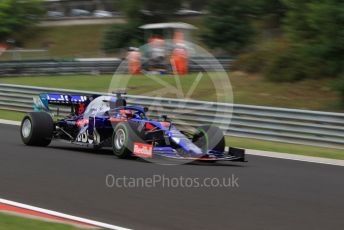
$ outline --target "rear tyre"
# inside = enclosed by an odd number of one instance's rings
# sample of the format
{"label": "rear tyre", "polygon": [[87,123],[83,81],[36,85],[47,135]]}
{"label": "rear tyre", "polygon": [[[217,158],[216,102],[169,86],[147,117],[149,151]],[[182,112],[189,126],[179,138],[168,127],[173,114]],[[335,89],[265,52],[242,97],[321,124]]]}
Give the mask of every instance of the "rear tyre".
{"label": "rear tyre", "polygon": [[134,147],[134,143],[136,142],[143,143],[143,136],[138,130],[138,123],[121,122],[117,124],[114,130],[112,140],[112,146],[114,155],[115,155],[120,158],[131,158]]}
{"label": "rear tyre", "polygon": [[48,113],[42,112],[31,112],[27,114],[26,114],[22,121],[20,130],[22,140],[24,144],[32,146],[46,146],[50,144],[52,139],[54,127],[54,123],[52,118]]}
{"label": "rear tyre", "polygon": [[202,149],[205,154],[208,150],[212,150],[220,152],[224,152],[225,148],[225,140],[223,132],[220,128],[213,126],[208,125],[204,125],[197,128],[197,133],[194,135],[193,140],[194,144],[195,144]]}

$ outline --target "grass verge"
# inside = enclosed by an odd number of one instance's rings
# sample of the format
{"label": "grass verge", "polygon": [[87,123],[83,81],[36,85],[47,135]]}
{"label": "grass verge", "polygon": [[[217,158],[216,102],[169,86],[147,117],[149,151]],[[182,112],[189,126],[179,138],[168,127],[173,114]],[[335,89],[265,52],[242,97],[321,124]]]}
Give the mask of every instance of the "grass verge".
{"label": "grass verge", "polygon": [[[150,95],[160,95],[166,97],[170,97],[174,98],[179,96],[171,90],[178,88],[178,84],[175,77],[169,76],[159,76],[149,77],[142,75],[129,76],[127,75],[117,75],[112,82],[112,75],[101,75],[97,76],[81,75],[75,75],[73,76],[56,76],[18,77],[0,78],[0,83],[27,85],[45,87],[72,89],[93,91],[104,92],[108,92],[110,87],[113,90],[117,88],[121,88],[126,87],[128,90],[128,94],[143,95],[147,94]],[[223,100],[216,95],[216,82],[229,77],[225,74],[219,74],[215,76],[219,77],[213,81],[207,74],[203,75],[197,84],[195,82],[197,78],[197,74],[192,74],[178,78],[182,89],[181,91],[175,90],[175,92],[183,92],[184,96],[191,92],[189,98],[193,99],[215,101],[219,101]],[[196,87],[193,91],[192,87],[195,83]],[[128,82],[127,84],[128,77],[130,77]],[[158,93],[153,93],[158,91]]]}
{"label": "grass verge", "polygon": [[[267,81],[261,76],[257,75],[247,75],[240,72],[234,72],[230,74],[230,79],[234,96],[233,101],[237,104],[244,104],[279,107],[314,110],[344,112],[344,108],[341,107],[339,94],[333,90],[334,79],[318,79],[314,80],[310,79],[301,81],[296,83],[275,83]],[[97,76],[81,75],[72,75],[70,76],[54,76],[0,77],[0,83],[27,85],[46,87],[62,88],[84,90],[104,92],[108,90],[112,79],[112,75],[101,75]],[[190,97],[193,99],[213,101],[221,101],[221,97],[216,94],[215,87],[222,83],[221,78],[227,78],[227,75],[223,74],[218,75],[215,80],[204,74]],[[133,94],[140,95],[160,89],[164,89],[165,85],[149,77],[141,75],[131,76],[127,86],[129,94]],[[195,74],[190,74],[179,78],[182,86],[184,95],[186,95],[195,83],[198,76]],[[176,79],[170,76],[155,76],[160,80],[176,88]],[[117,81],[117,88],[124,87],[125,79],[129,76],[123,76],[123,81]],[[167,97],[176,97],[176,95],[170,93],[163,96]]]}
{"label": "grass verge", "polygon": [[319,157],[344,160],[344,151],[342,150],[329,148],[309,146],[296,144],[281,143],[277,142],[259,140],[247,138],[230,137],[226,137],[226,143],[232,146],[246,149],[250,149],[268,151],[274,152],[289,153],[308,156]]}
{"label": "grass verge", "polygon": [[0,230],[24,230],[22,229],[29,230],[74,230],[81,229],[70,225],[51,222],[42,221],[34,219],[26,218],[24,217],[0,213]]}
{"label": "grass verge", "polygon": [[[343,150],[333,149],[329,148],[315,147],[303,145],[291,144],[275,142],[244,138],[230,137],[226,137],[226,143],[232,145],[230,146],[237,147],[247,149],[253,149],[267,151],[278,152],[289,153],[308,156],[321,157],[344,160],[344,154]],[[24,113],[14,112],[12,111],[0,110],[0,119],[5,119],[19,121],[23,118]]]}
{"label": "grass verge", "polygon": [[6,110],[0,110],[0,119],[10,120],[15,121],[21,121],[21,120],[24,116],[25,113],[19,112],[10,111]]}
{"label": "grass verge", "polygon": [[[103,34],[105,30],[111,26],[110,24],[101,24],[99,25],[83,25],[52,27],[37,27],[23,34],[19,33],[17,36],[19,41],[23,41],[22,48],[29,49],[49,49],[49,54],[42,54],[44,58],[47,55],[51,58],[62,58],[85,57],[96,57],[105,55],[101,49]],[[32,58],[39,58],[40,55],[36,55],[31,57],[26,57],[27,59]],[[6,58],[5,55],[2,59]]]}

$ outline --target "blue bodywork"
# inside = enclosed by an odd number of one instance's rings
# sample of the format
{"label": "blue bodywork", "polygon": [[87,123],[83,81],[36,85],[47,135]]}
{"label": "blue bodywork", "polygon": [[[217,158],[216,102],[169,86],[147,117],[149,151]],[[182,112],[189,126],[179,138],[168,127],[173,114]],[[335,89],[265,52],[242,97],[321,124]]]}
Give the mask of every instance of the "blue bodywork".
{"label": "blue bodywork", "polygon": [[[112,96],[87,96],[56,94],[41,94],[34,99],[34,110],[47,112],[54,116],[53,111],[48,105],[68,105],[71,109],[71,114],[61,119],[56,121],[56,132],[54,138],[59,139],[66,140],[76,144],[96,146],[110,146],[113,131],[115,123],[123,122],[136,123],[144,128],[148,124],[156,130],[158,130],[166,141],[164,145],[158,144],[152,142],[154,156],[160,156],[175,159],[191,159],[209,161],[215,161],[219,160],[228,161],[244,161],[245,157],[244,152],[239,149],[232,148],[227,152],[218,152],[214,150],[203,150],[191,141],[192,140],[170,122],[166,121],[152,120],[147,118],[145,108],[141,106],[128,106],[124,105],[116,106],[117,98]],[[123,119],[119,111],[133,111],[133,116],[129,119]],[[85,111],[79,112],[81,106],[85,107]],[[109,104],[109,108],[101,108],[107,103]],[[183,154],[179,154],[182,150]]]}

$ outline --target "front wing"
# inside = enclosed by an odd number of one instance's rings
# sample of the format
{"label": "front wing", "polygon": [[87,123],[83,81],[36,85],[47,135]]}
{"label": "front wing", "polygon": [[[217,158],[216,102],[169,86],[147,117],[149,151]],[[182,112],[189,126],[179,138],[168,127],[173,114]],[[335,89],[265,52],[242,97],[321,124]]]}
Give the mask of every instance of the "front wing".
{"label": "front wing", "polygon": [[197,157],[183,156],[177,153],[177,151],[170,147],[154,147],[152,151],[152,155],[146,157],[161,158],[165,158],[173,160],[185,160],[202,161],[206,162],[217,161],[229,161],[246,162],[245,155],[245,150],[243,149],[236,148],[230,147],[227,151],[223,153],[215,152],[211,152],[211,151],[206,155],[201,157]]}

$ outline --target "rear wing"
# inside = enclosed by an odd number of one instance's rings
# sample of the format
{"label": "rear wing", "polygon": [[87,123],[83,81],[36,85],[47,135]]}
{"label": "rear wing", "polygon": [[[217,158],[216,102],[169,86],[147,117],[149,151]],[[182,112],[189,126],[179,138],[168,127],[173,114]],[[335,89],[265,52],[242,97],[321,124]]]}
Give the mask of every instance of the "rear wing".
{"label": "rear wing", "polygon": [[72,113],[75,105],[80,105],[81,103],[85,103],[89,102],[90,98],[89,96],[79,95],[56,94],[51,94],[43,93],[33,98],[34,104],[34,111],[44,111],[53,114],[49,106],[50,105],[70,106],[71,108]]}
{"label": "rear wing", "polygon": [[[88,97],[87,96],[75,95],[54,94],[42,94],[45,95],[48,102],[48,104],[63,105],[79,104],[87,101],[88,99]],[[40,96],[41,98],[41,95]]]}

